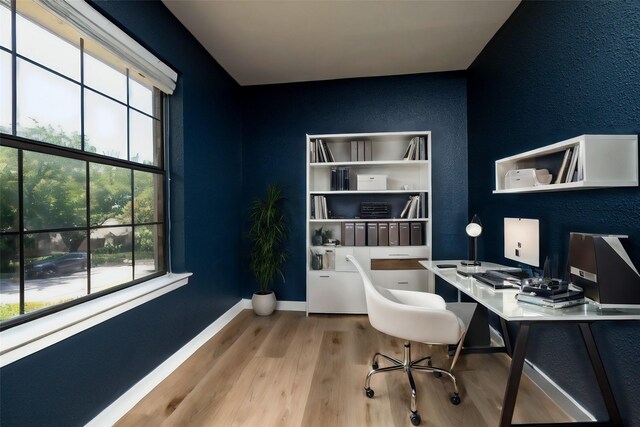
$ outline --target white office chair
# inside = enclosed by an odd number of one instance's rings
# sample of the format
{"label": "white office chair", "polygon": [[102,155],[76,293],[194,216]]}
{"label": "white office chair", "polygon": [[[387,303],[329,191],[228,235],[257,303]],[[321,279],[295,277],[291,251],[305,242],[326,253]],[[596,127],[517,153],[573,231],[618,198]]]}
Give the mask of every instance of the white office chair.
{"label": "white office chair", "polygon": [[[352,255],[347,255],[347,260],[353,263],[360,274],[364,284],[369,322],[374,328],[383,333],[405,340],[403,362],[378,352],[373,356],[372,369],[366,376],[365,387],[366,396],[370,398],[374,397],[374,392],[370,387],[370,378],[376,373],[405,370],[408,376],[411,389],[411,407],[410,420],[414,426],[420,425],[421,419],[416,407],[416,389],[411,370],[426,371],[449,376],[453,380],[454,391],[450,401],[457,406],[460,402],[456,380],[452,372],[460,353],[466,330],[463,322],[452,312],[447,310],[445,301],[439,295],[423,292],[387,289],[374,286],[366,272]],[[411,359],[410,341],[420,342],[429,344],[458,345],[449,370],[432,367],[430,356],[413,361]],[[391,362],[392,366],[380,367],[378,363],[379,356]],[[426,361],[426,365],[420,364]]]}

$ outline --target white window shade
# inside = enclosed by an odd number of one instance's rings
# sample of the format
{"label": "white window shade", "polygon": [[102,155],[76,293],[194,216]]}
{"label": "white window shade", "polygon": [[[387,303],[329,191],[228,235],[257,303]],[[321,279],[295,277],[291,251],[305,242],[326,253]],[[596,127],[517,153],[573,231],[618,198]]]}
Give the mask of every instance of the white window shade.
{"label": "white window shade", "polygon": [[166,94],[172,94],[175,89],[177,77],[177,73],[147,50],[88,4],[81,0],[36,0],[36,2],[54,14],[88,38],[98,43],[104,48],[119,58],[131,68],[144,76],[151,83]]}

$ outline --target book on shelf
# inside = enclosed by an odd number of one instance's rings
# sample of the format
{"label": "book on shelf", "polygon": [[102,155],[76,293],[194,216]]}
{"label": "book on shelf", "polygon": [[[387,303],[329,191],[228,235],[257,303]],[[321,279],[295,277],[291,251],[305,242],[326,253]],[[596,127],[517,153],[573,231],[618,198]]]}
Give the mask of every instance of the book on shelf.
{"label": "book on shelf", "polygon": [[408,222],[401,222],[398,227],[399,231],[399,245],[402,246],[409,246],[410,244],[410,226]]}
{"label": "book on shelf", "polygon": [[358,141],[354,140],[353,140],[351,141],[350,142],[350,159],[353,163],[354,162],[358,161]]}
{"label": "book on shelf", "polygon": [[363,140],[358,140],[358,161],[365,161],[365,141]]}
{"label": "book on shelf", "polygon": [[328,219],[328,212],[327,207],[326,200],[325,196],[317,195],[312,197],[311,209],[312,213],[311,216],[315,219]]}
{"label": "book on shelf", "polygon": [[330,187],[331,191],[336,191],[338,188],[338,177],[339,173],[337,168],[331,168],[331,185]]}
{"label": "book on shelf", "polygon": [[378,224],[374,222],[370,222],[368,223],[367,224],[367,245],[370,246],[378,246]]}
{"label": "book on shelf", "polygon": [[419,246],[423,244],[422,224],[419,222],[412,222],[410,225],[410,229],[411,245],[415,246]]}
{"label": "book on shelf", "polygon": [[416,217],[418,198],[417,196],[412,196],[411,198],[411,202],[406,218],[411,219]]}
{"label": "book on shelf", "polygon": [[401,212],[400,218],[406,218],[412,201],[412,197],[409,197],[402,211]]}
{"label": "book on shelf", "polygon": [[415,137],[411,139],[403,156],[403,160],[420,160],[422,153],[426,148],[421,148],[424,147],[424,138],[419,137]]}
{"label": "book on shelf", "polygon": [[389,223],[388,228],[388,245],[391,246],[397,246],[399,245],[398,224],[399,223]]}
{"label": "book on shelf", "polygon": [[317,157],[317,162],[334,162],[335,160],[329,146],[321,139],[317,139],[316,142],[317,154],[316,159]]}
{"label": "book on shelf", "polygon": [[564,156],[558,173],[556,177],[556,179],[554,183],[557,184],[564,182],[564,178],[566,177],[566,173],[572,152],[572,147],[565,149],[565,151]]}
{"label": "book on shelf", "polygon": [[410,196],[403,209],[401,213],[400,218],[405,218],[410,219],[423,217],[421,215],[421,195],[417,195],[415,196]]}
{"label": "book on shelf", "polygon": [[419,159],[417,160],[427,160],[426,147],[426,143],[425,138],[421,136],[420,138],[419,136],[419,148],[420,146],[419,155]]}
{"label": "book on shelf", "polygon": [[378,245],[381,246],[388,246],[389,244],[389,238],[388,223],[378,223]]}
{"label": "book on shelf", "polygon": [[370,140],[365,140],[364,143],[364,152],[365,150],[364,156],[364,160],[367,161],[371,161],[372,159],[372,141]]}
{"label": "book on shelf", "polygon": [[573,150],[570,163],[568,168],[566,177],[564,182],[567,183],[574,181],[574,177],[576,170],[577,162],[579,154],[578,146],[574,146]]}
{"label": "book on shelf", "polygon": [[342,246],[355,246],[355,223],[351,222],[342,223]]}
{"label": "book on shelf", "polygon": [[355,246],[366,246],[366,223],[362,222],[363,223],[357,222],[355,224]]}

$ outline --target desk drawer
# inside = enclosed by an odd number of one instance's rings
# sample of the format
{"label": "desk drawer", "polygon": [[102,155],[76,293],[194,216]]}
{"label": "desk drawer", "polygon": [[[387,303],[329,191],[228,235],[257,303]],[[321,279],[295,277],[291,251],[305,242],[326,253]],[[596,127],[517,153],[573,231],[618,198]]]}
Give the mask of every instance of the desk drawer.
{"label": "desk drawer", "polygon": [[420,261],[429,259],[425,257],[423,258],[417,258],[395,259],[371,259],[371,270],[424,270],[424,267],[418,263]]}
{"label": "desk drawer", "polygon": [[370,253],[371,259],[408,259],[412,258],[425,259],[429,258],[429,247],[425,246],[402,246],[384,247],[381,246],[377,247],[370,247]]}
{"label": "desk drawer", "polygon": [[378,286],[387,288],[427,292],[433,293],[435,289],[433,277],[426,269],[420,270],[376,270],[371,272],[372,281]]}

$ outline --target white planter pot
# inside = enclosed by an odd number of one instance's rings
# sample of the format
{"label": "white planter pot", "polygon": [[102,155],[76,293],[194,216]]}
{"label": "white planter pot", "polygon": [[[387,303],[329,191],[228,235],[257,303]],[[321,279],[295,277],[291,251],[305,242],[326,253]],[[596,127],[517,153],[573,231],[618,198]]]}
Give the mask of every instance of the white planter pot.
{"label": "white planter pot", "polygon": [[254,312],[258,315],[263,316],[267,316],[272,314],[275,309],[276,305],[276,299],[275,294],[272,290],[269,294],[262,294],[254,293],[252,297],[252,304]]}

